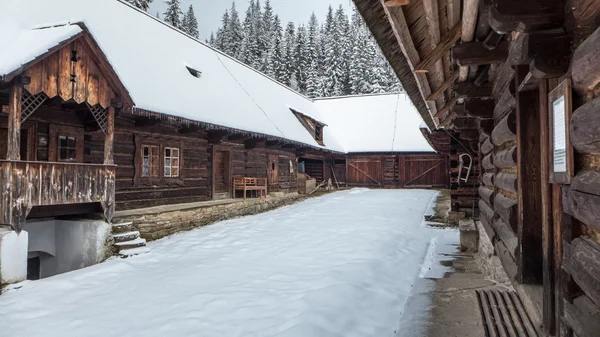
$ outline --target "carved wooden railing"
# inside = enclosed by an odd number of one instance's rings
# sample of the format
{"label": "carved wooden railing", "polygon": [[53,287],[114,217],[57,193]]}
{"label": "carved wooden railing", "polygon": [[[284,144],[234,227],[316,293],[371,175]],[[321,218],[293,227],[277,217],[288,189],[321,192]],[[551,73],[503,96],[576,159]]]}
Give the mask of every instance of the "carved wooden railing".
{"label": "carved wooden railing", "polygon": [[107,165],[52,162],[40,162],[0,160],[0,224],[9,224],[18,232],[32,207],[97,202],[101,204],[104,210],[104,215],[107,221],[111,221],[114,213],[115,177],[115,165]]}

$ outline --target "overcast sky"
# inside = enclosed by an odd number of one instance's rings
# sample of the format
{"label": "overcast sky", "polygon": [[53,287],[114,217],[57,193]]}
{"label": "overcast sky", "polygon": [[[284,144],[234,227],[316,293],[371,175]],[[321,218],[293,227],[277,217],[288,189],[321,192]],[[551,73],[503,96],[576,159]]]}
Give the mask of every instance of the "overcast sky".
{"label": "overcast sky", "polygon": [[[271,4],[275,13],[279,15],[284,27],[290,21],[297,23],[307,23],[311,13],[314,11],[320,22],[324,19],[330,4],[336,9],[341,3],[349,16],[351,12],[352,0],[271,0]],[[200,38],[203,40],[209,37],[211,32],[216,31],[220,24],[222,16],[226,9],[231,8],[232,0],[182,0],[182,12],[186,12],[190,4],[192,4],[198,20]],[[150,6],[149,13],[155,15],[159,11],[161,19],[166,8],[164,0],[154,0]],[[240,21],[243,21],[249,0],[236,0],[235,3],[240,16]],[[261,7],[264,7],[265,0],[261,0]]]}

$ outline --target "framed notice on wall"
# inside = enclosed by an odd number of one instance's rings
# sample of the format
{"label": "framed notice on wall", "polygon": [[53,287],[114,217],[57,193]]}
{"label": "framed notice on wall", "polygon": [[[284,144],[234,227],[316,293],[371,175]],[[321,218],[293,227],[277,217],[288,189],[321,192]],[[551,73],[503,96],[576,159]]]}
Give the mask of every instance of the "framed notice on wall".
{"label": "framed notice on wall", "polygon": [[554,89],[549,95],[548,101],[550,146],[550,182],[556,184],[570,184],[573,174],[573,152],[570,140],[570,135],[569,128],[572,111],[571,81],[568,77]]}

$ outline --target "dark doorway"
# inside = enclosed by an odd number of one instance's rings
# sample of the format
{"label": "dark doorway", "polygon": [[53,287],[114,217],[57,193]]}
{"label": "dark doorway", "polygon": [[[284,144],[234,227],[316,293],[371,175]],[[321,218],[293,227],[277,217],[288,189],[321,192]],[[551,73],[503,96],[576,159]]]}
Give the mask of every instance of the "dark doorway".
{"label": "dark doorway", "polygon": [[40,278],[40,258],[41,257],[37,256],[32,258],[28,258],[27,267],[27,279],[30,280],[39,280]]}
{"label": "dark doorway", "polygon": [[230,151],[223,151],[215,150],[213,160],[213,190],[214,192],[213,199],[226,199],[231,197],[231,186],[230,161]]}

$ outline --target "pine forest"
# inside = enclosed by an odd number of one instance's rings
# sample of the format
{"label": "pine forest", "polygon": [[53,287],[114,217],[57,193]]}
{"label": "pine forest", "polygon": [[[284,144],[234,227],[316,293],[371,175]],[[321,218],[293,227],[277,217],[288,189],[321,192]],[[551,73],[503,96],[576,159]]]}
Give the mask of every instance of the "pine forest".
{"label": "pine forest", "polygon": [[[264,73],[276,80],[310,97],[326,97],[377,93],[396,92],[401,90],[401,86],[360,15],[354,8],[350,17],[341,6],[334,10],[330,5],[326,16],[321,23],[313,12],[307,23],[295,24],[291,22],[284,25],[274,11],[269,0],[261,6],[260,0],[249,0],[249,6],[243,18],[239,15],[234,2],[222,16],[221,25],[206,42],[215,48]],[[184,14],[181,8],[181,0],[166,0],[166,9],[161,19],[198,39],[198,24],[192,5]],[[149,1],[137,0],[128,0],[140,9],[147,10]]]}

